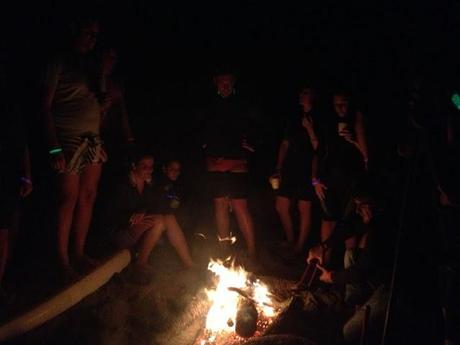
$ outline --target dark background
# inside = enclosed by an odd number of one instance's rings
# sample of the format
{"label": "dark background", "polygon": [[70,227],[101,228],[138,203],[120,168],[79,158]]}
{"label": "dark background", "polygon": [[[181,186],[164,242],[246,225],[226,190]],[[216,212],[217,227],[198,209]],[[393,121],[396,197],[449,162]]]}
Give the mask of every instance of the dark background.
{"label": "dark background", "polygon": [[[21,109],[26,120],[31,148],[36,191],[29,202],[28,222],[38,226],[29,226],[25,237],[31,242],[52,249],[51,234],[43,230],[43,217],[48,211],[46,200],[50,194],[49,175],[38,110],[41,74],[47,58],[60,47],[69,22],[80,14],[93,14],[100,19],[102,31],[97,44],[114,47],[119,53],[119,72],[125,83],[129,115],[137,139],[160,155],[172,152],[183,158],[189,179],[199,175],[201,165],[199,148],[192,139],[200,109],[214,92],[210,75],[215,65],[221,62],[231,62],[238,70],[238,91],[258,102],[262,110],[265,133],[263,150],[259,153],[256,168],[259,183],[264,184],[273,167],[276,149],[285,120],[295,106],[299,84],[306,80],[315,81],[323,105],[330,101],[328,93],[336,86],[350,88],[368,120],[368,134],[371,146],[371,169],[378,173],[385,168],[385,158],[394,147],[398,125],[403,119],[409,80],[422,77],[429,84],[427,95],[435,103],[447,102],[458,76],[459,51],[458,47],[460,3],[439,1],[404,2],[400,1],[361,2],[341,1],[266,2],[258,1],[201,3],[197,2],[109,1],[80,2],[60,1],[39,1],[1,4],[1,56],[7,63],[11,84],[11,97]],[[432,293],[436,277],[430,273],[425,277],[429,283],[418,294]],[[24,260],[39,254],[39,250],[30,245],[22,252]],[[443,113],[433,113],[433,119],[442,120]],[[430,303],[425,312],[430,313],[435,302]],[[259,203],[259,216],[265,212]]]}

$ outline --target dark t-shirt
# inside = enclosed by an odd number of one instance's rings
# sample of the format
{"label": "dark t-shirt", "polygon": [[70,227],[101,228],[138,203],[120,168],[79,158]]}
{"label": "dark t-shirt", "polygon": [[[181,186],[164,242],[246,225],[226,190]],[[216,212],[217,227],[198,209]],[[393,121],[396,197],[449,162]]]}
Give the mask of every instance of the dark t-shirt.
{"label": "dark t-shirt", "polygon": [[[283,170],[285,174],[299,174],[303,176],[311,176],[312,159],[315,152],[309,135],[306,128],[302,126],[303,113],[290,119],[285,130],[283,140],[287,140],[289,142],[289,146],[283,166]],[[318,140],[320,137],[320,129],[317,123],[318,122],[318,118],[314,110],[305,115],[311,116],[313,123],[313,128]]]}
{"label": "dark t-shirt", "polygon": [[129,220],[133,214],[138,213],[155,214],[158,206],[157,202],[158,198],[157,191],[155,187],[151,185],[145,185],[144,190],[142,194],[139,193],[136,187],[131,184],[127,178],[125,181],[116,187],[112,196],[106,199],[104,210],[103,220],[104,226],[112,231],[119,231],[125,229],[129,226]]}
{"label": "dark t-shirt", "polygon": [[180,190],[181,189],[177,182],[172,181],[165,176],[162,176],[157,183],[157,187],[158,202],[157,202],[159,214],[173,214],[177,211],[181,204],[182,200]]}
{"label": "dark t-shirt", "polygon": [[207,156],[216,157],[222,157],[232,159],[241,159],[247,157],[247,151],[241,147],[242,141],[245,137],[248,142],[253,144],[255,131],[255,122],[258,112],[238,95],[232,95],[226,98],[217,97],[205,111],[203,144],[207,144],[205,151]]}

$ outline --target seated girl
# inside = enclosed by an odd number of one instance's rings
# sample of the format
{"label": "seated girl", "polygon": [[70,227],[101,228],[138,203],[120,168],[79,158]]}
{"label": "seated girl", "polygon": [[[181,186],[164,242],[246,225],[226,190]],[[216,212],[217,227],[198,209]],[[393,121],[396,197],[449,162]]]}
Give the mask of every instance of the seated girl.
{"label": "seated girl", "polygon": [[107,201],[106,214],[109,228],[113,233],[117,247],[121,249],[137,247],[138,253],[135,262],[135,271],[147,279],[151,274],[152,269],[148,264],[149,255],[165,230],[170,242],[177,252],[184,265],[188,268],[193,265],[188,246],[180,227],[176,226],[167,217],[160,213],[158,196],[152,184],[152,176],[154,161],[153,155],[145,154],[136,154],[131,161],[130,168],[127,178],[115,190],[115,195]]}

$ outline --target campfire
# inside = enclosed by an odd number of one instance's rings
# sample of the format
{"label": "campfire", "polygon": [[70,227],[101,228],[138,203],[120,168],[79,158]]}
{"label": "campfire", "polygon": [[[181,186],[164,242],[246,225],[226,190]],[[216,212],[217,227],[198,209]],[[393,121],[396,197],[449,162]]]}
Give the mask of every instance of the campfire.
{"label": "campfire", "polygon": [[268,287],[253,275],[244,270],[241,266],[237,266],[229,259],[224,262],[211,260],[207,268],[215,275],[215,285],[206,291],[209,302],[211,306],[207,315],[205,327],[202,335],[198,340],[197,345],[237,344],[249,337],[260,336],[276,317],[279,311],[274,305]]}

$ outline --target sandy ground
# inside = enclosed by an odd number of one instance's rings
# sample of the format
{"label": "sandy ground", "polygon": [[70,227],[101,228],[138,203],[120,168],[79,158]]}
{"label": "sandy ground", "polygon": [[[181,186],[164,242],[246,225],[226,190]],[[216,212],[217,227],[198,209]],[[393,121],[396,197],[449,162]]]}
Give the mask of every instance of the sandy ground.
{"label": "sandy ground", "polygon": [[[174,251],[166,241],[157,246],[151,256],[151,263],[155,268],[151,283],[145,286],[139,286],[132,282],[130,267],[112,278],[110,282],[76,306],[43,326],[19,338],[9,342],[8,344],[99,344],[103,345],[132,344],[165,344],[184,345],[192,343],[198,332],[202,329],[205,315],[207,309],[204,288],[209,285],[209,276],[206,269],[210,256],[214,256],[219,252],[213,242],[196,237],[191,241],[192,253],[198,265],[196,269],[184,270]],[[270,246],[265,245],[261,252],[260,264],[252,267],[261,274],[274,274],[295,280],[299,275],[303,265],[288,267],[271,257]],[[236,253],[244,253],[243,249],[234,248]],[[245,263],[244,254],[239,255]]]}

